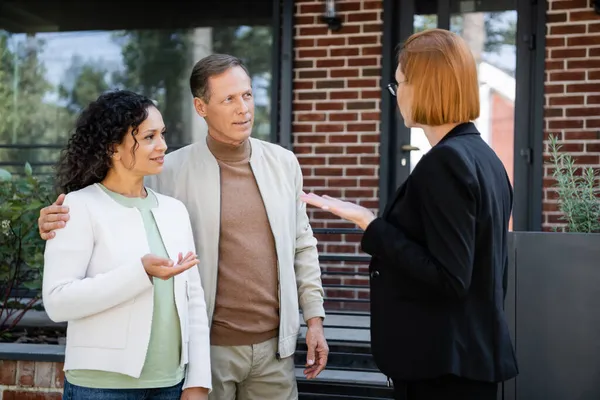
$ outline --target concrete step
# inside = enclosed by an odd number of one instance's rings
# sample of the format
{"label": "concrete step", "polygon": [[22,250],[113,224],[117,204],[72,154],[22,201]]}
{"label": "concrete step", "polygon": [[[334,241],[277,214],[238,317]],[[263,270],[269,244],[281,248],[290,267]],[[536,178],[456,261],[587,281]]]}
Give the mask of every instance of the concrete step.
{"label": "concrete step", "polygon": [[[345,315],[341,313],[339,314],[328,314],[324,322],[325,334],[328,341],[353,342],[370,343],[370,316],[367,314],[360,314],[352,313]],[[302,324],[301,331],[301,337],[304,338],[306,333],[306,328],[305,324]]]}
{"label": "concrete step", "polygon": [[[328,343],[329,347],[329,353],[327,369],[335,371],[351,371],[373,373],[371,372],[380,373],[371,354],[369,345],[364,343],[338,342],[330,340]],[[295,365],[300,366],[305,365],[307,357],[307,348],[305,342],[298,342],[297,349],[295,356]]]}
{"label": "concrete step", "polygon": [[325,371],[317,378],[313,380],[306,380],[302,375],[302,369],[297,369],[297,378],[299,394],[299,398],[305,400],[330,400],[353,399],[374,400],[393,399],[392,389],[387,387],[385,377],[377,376],[378,374],[344,372],[343,374],[339,375],[330,371]]}
{"label": "concrete step", "polygon": [[[377,400],[393,398],[392,389],[387,386],[387,379],[377,368],[370,352],[370,344],[362,340],[351,341],[364,333],[357,333],[348,328],[341,332],[328,328],[326,323],[326,335],[330,351],[327,368],[314,380],[307,380],[303,374],[303,367],[306,361],[306,346],[304,337],[300,338],[295,356],[296,373],[301,400],[329,400],[354,399]],[[344,323],[343,318],[335,318],[334,323]],[[353,320],[354,324],[364,322],[364,320]],[[340,338],[345,340],[335,340]]]}

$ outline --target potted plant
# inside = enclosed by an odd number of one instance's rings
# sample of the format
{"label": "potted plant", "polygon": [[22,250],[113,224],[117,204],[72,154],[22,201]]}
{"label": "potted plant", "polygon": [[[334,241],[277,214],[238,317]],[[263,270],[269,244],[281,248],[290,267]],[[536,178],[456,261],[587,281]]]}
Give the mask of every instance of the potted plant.
{"label": "potted plant", "polygon": [[561,148],[555,135],[549,135],[550,143],[551,162],[554,170],[552,175],[556,180],[559,208],[562,214],[561,219],[566,222],[565,232],[572,232],[595,233],[600,232],[600,201],[598,197],[600,193],[600,189],[597,185],[598,176],[593,167],[578,168],[573,157],[569,154],[560,152]]}
{"label": "potted plant", "polygon": [[550,134],[548,150],[550,154],[549,165],[553,168],[558,206],[564,226],[552,232],[512,232],[509,252],[508,289],[505,306],[511,334],[515,341],[520,373],[515,382],[509,382],[504,385],[504,399],[543,399],[548,400],[600,398],[600,390],[596,373],[600,368],[600,360],[595,350],[600,334],[600,319],[598,315],[598,304],[600,296],[600,191],[597,172],[594,168],[577,165],[576,157],[562,151],[557,137]]}

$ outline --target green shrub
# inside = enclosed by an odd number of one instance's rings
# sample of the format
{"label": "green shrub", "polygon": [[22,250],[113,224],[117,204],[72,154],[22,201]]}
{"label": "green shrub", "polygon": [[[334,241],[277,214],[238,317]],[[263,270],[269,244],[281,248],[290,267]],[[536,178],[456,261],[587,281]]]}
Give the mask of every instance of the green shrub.
{"label": "green shrub", "polygon": [[6,336],[14,329],[25,313],[39,302],[41,295],[42,274],[43,268],[44,241],[39,237],[37,221],[40,209],[52,202],[53,192],[50,180],[34,176],[30,165],[26,163],[23,175],[12,175],[7,171],[0,168],[0,336]]}
{"label": "green shrub", "polygon": [[557,137],[550,135],[550,144],[551,162],[554,168],[553,176],[556,180],[559,208],[563,214],[561,218],[566,224],[566,232],[583,232],[587,233],[600,232],[600,201],[598,197],[600,190],[597,185],[597,172],[591,167],[576,167],[574,158],[569,154],[560,152],[560,147]]}

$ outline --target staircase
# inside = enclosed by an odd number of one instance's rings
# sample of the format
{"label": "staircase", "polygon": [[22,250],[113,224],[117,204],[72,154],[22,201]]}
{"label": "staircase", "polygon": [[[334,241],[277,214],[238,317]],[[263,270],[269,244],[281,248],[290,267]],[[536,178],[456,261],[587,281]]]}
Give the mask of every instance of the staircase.
{"label": "staircase", "polygon": [[[371,400],[393,399],[392,389],[387,385],[387,378],[378,370],[370,353],[370,321],[369,312],[359,311],[368,309],[368,298],[362,297],[350,299],[341,293],[345,290],[359,290],[364,292],[368,290],[368,271],[366,267],[371,257],[354,254],[321,254],[319,258],[322,266],[323,286],[326,291],[325,306],[328,311],[325,321],[325,334],[330,350],[327,368],[314,380],[308,380],[302,375],[306,359],[306,344],[305,340],[306,326],[302,328],[295,357],[296,373],[300,400],[348,400],[352,399]],[[344,228],[315,228],[314,231],[321,241],[327,241],[327,235],[353,236],[362,234],[361,230]]]}
{"label": "staircase", "polygon": [[296,355],[297,377],[300,400],[336,400],[349,399],[380,400],[393,398],[391,388],[387,387],[387,380],[377,369],[369,352],[369,347],[363,344],[357,343],[329,342],[330,352],[327,369],[316,379],[308,380],[302,375],[303,365],[306,359],[306,347],[304,343],[299,343]]}
{"label": "staircase", "polygon": [[[340,315],[329,316],[325,323],[325,331],[330,351],[327,368],[315,380],[307,380],[302,373],[306,359],[306,345],[304,336],[306,329],[302,329],[302,336],[299,341],[295,357],[296,373],[300,400],[346,400],[353,399],[374,400],[393,399],[392,390],[387,385],[387,379],[377,368],[370,353],[368,325],[368,315],[360,316],[353,314],[348,316]],[[348,319],[353,321],[352,325],[348,326]]]}

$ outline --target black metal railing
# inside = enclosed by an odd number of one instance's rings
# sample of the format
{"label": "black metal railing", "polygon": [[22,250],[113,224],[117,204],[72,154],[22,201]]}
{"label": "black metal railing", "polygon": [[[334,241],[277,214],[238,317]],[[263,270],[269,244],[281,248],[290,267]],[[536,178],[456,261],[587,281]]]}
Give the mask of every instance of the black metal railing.
{"label": "black metal railing", "polygon": [[[327,289],[346,290],[354,290],[359,289],[368,290],[370,285],[356,285],[352,284],[348,285],[340,283],[323,283],[323,287],[325,292],[325,301],[327,310],[327,303],[347,303],[370,304],[368,299],[345,298],[329,297]],[[355,254],[319,254],[319,261],[322,263],[328,263],[337,262],[344,263],[349,262],[353,264],[358,263],[368,263],[371,258],[370,256]],[[321,274],[324,281],[329,277],[346,277],[350,278],[361,277],[369,277],[368,271],[361,271],[361,269],[367,269],[366,264],[364,268],[358,268],[354,271],[345,271],[329,270],[328,266],[321,268]],[[361,229],[345,228],[313,228],[314,236],[339,235],[358,235],[362,234]],[[369,312],[361,310],[351,310],[328,309],[326,312],[328,316],[346,316],[369,317]],[[333,324],[326,324],[327,329],[346,329],[367,330],[370,328],[364,326],[350,323],[341,325]],[[304,323],[302,327],[307,327]]]}
{"label": "black metal railing", "polygon": [[[369,323],[368,298],[343,298],[330,296],[329,292],[360,290],[369,292],[368,280],[363,284],[345,284],[341,280],[346,279],[353,280],[357,278],[364,280],[369,277],[368,264],[370,256],[358,254],[334,254],[322,253],[319,257],[325,295],[326,314],[325,329],[330,351],[325,377],[310,381],[298,378],[299,397],[304,400],[323,399],[361,399],[380,400],[393,398],[391,389],[375,364],[370,351]],[[358,238],[362,233],[360,229],[346,228],[313,228],[315,236],[328,243],[328,235],[350,235]],[[295,364],[298,369],[303,368],[306,360],[306,345],[301,338],[295,357]],[[331,306],[335,304],[349,305],[346,310]],[[339,283],[328,283],[329,278],[340,279]],[[344,270],[337,270],[347,265],[354,266]],[[302,323],[302,329],[307,329],[306,324]]]}
{"label": "black metal railing", "polygon": [[[371,352],[369,332],[370,328],[368,307],[369,297],[348,298],[335,296],[339,291],[369,293],[368,264],[372,257],[361,254],[343,254],[321,253],[319,257],[326,305],[325,333],[329,347],[329,358],[326,371],[317,379],[309,381],[300,376],[298,380],[298,388],[300,399],[304,400],[323,399],[344,399],[383,400],[392,398],[392,392],[385,379],[375,364]],[[363,230],[350,228],[314,228],[313,231],[320,242],[335,242],[341,239],[344,243],[356,243]],[[306,344],[300,338],[295,357],[296,368],[302,369],[306,360]],[[347,279],[351,282],[363,280],[365,284],[347,283]],[[347,306],[344,310],[333,306],[340,304]],[[347,240],[346,235],[354,236],[357,240]],[[329,283],[333,280],[339,279],[338,283]],[[306,324],[302,323],[302,329],[307,329]],[[333,292],[334,296],[329,295]]]}

